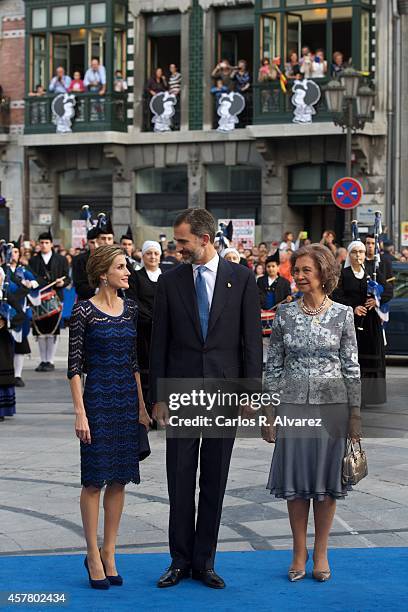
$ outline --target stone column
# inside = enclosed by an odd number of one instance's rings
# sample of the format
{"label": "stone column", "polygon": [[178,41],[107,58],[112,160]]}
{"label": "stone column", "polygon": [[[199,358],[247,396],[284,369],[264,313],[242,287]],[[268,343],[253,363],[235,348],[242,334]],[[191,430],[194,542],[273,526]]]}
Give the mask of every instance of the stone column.
{"label": "stone column", "polygon": [[189,130],[189,98],[190,76],[189,50],[190,42],[190,12],[184,12],[181,16],[181,50],[180,65],[179,69],[182,76],[182,84],[179,103],[181,107],[180,112],[180,130]]}
{"label": "stone column", "polygon": [[143,14],[139,14],[134,20],[134,65],[133,88],[133,92],[134,100],[133,104],[134,112],[133,126],[137,131],[141,131],[143,122],[143,112],[145,79],[145,73],[144,68],[146,65],[146,45],[145,20]]}
{"label": "stone column", "polygon": [[192,145],[189,150],[188,155],[188,203],[189,207],[201,208],[205,208],[205,195],[206,191],[205,186],[205,167],[202,162],[200,155],[200,147],[197,145]]}
{"label": "stone column", "polygon": [[207,130],[212,129],[213,125],[213,113],[214,103],[212,95],[210,92],[211,84],[212,84],[211,73],[216,63],[215,58],[214,31],[215,33],[215,14],[214,9],[210,8],[204,11],[203,43],[204,47],[203,64],[203,98],[204,102],[203,113],[203,128]]}
{"label": "stone column", "polygon": [[48,169],[50,165],[47,159],[40,154],[34,151],[29,151],[30,209],[30,237],[36,239],[39,233],[48,230],[49,222],[50,219],[54,237],[58,237],[58,220],[57,179],[56,173],[52,172]]}
{"label": "stone column", "polygon": [[113,173],[112,194],[112,220],[115,233],[116,241],[119,241],[121,235],[125,234],[128,226],[133,226],[134,201],[132,181],[132,173],[119,166],[115,168]]}

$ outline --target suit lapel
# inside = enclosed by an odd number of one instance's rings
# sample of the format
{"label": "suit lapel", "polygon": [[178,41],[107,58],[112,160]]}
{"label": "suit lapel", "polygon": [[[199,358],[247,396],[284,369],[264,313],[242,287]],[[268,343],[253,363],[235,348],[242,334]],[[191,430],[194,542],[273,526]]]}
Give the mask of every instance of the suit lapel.
{"label": "suit lapel", "polygon": [[177,288],[181,297],[181,301],[192,321],[200,340],[203,341],[199,317],[197,300],[193,277],[193,273],[191,264],[184,264],[178,267],[178,279]]}
{"label": "suit lapel", "polygon": [[208,334],[210,333],[215,324],[225,307],[230,294],[231,289],[233,282],[233,266],[238,264],[233,264],[231,265],[225,261],[220,256],[218,267],[214,291],[210,313],[208,330]]}

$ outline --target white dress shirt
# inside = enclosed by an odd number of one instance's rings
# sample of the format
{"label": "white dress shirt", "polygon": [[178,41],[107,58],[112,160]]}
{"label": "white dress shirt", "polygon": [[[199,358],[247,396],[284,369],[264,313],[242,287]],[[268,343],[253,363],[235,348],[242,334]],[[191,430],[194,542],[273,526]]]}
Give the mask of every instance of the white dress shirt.
{"label": "white dress shirt", "polygon": [[52,256],[53,252],[52,249],[50,252],[46,254],[42,253],[41,252],[41,256],[45,264],[45,265],[49,265],[48,264]]}
{"label": "white dress shirt", "polygon": [[211,307],[214,291],[217,273],[219,262],[219,256],[217,252],[216,255],[209,261],[205,264],[193,264],[193,268],[194,284],[196,281],[198,273],[197,270],[201,265],[205,265],[205,269],[202,273],[206,283],[207,292],[209,305],[209,310]]}

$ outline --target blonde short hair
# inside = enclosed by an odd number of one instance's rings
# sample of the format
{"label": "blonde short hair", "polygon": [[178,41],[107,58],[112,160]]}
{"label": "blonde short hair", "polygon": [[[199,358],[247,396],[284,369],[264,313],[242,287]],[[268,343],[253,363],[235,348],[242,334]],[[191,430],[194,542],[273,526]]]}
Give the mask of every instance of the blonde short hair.
{"label": "blonde short hair", "polygon": [[122,249],[113,245],[105,245],[97,248],[90,256],[86,265],[86,270],[90,286],[95,289],[99,286],[101,281],[100,279],[101,275],[106,274],[111,266],[115,258],[120,255],[125,255]]}

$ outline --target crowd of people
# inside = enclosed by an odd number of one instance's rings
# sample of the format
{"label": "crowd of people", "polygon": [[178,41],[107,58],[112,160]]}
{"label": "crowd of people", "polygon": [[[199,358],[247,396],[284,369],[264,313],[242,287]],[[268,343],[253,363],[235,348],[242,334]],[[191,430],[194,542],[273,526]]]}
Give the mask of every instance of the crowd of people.
{"label": "crowd of people", "polygon": [[[206,209],[188,209],[178,215],[174,225],[174,240],[145,240],[140,250],[135,247],[130,227],[116,242],[110,218],[101,212],[96,225],[89,224],[86,247],[79,253],[55,247],[50,231],[41,233],[36,244],[16,242],[2,247],[0,333],[0,419],[15,414],[15,385],[21,386],[22,356],[28,353],[30,326],[38,341],[41,360],[36,372],[48,372],[54,369],[54,358],[61,321],[64,292],[72,285],[76,298],[70,315],[68,373],[75,412],[75,429],[81,452],[81,507],[87,550],[85,565],[91,587],[103,589],[124,584],[115,564],[115,547],[126,483],[140,483],[139,462],[151,454],[146,430],[155,422],[160,426],[169,426],[169,412],[160,380],[236,378],[262,382],[262,314],[274,311],[273,324],[263,329],[267,338],[263,387],[272,399],[278,393],[280,400],[265,407],[261,430],[264,441],[276,444],[267,485],[272,494],[287,501],[293,540],[293,559],[287,575],[291,583],[304,578],[307,559],[307,525],[311,500],[315,518],[314,564],[313,577],[323,583],[332,577],[327,557],[328,540],[338,498],[343,499],[352,488],[341,475],[348,437],[355,442],[361,438],[361,408],[386,401],[384,342],[381,313],[393,294],[390,245],[381,244],[381,236],[369,234],[362,241],[356,234],[346,250],[337,246],[335,232],[325,229],[320,243],[312,244],[303,230],[298,236],[286,231],[280,243],[262,243],[249,249],[230,244],[232,224],[217,231],[215,221]],[[170,436],[167,440],[167,471],[170,506],[169,539],[172,563],[156,584],[161,588],[172,587],[190,576],[211,588],[225,588],[224,580],[213,570],[223,499],[235,435],[234,426],[226,436]],[[325,426],[306,435],[288,433],[280,423],[287,417],[312,421],[318,416]],[[100,550],[97,545],[98,511],[101,491],[104,486],[104,543]],[[196,522],[194,507],[199,451],[200,455],[200,495]],[[243,405],[243,414],[251,414],[251,405]],[[87,375],[83,394],[82,375]]]}
{"label": "crowd of people", "polygon": [[[55,73],[48,86],[48,91],[52,94],[68,93],[79,94],[88,92],[97,94],[101,96],[105,95],[107,86],[106,73],[105,67],[100,63],[98,58],[94,57],[84,75],[78,70],[73,72],[72,77],[66,74],[64,66],[57,66]],[[128,88],[127,82],[123,75],[121,70],[116,70],[114,74],[114,78],[113,91],[120,93],[126,92]],[[44,84],[39,83],[29,95],[39,97],[44,96],[47,92]]]}

